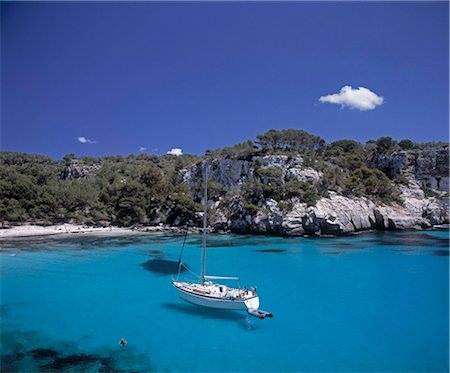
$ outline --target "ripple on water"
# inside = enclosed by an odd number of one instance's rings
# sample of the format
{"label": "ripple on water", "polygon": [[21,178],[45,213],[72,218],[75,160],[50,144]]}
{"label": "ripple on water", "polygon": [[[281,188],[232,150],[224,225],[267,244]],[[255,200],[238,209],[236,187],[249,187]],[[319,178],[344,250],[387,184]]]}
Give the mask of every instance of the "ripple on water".
{"label": "ripple on water", "polygon": [[421,252],[420,250],[409,248],[399,248],[397,249],[392,249],[391,251],[396,253],[407,254],[420,254]]}
{"label": "ripple on water", "polygon": [[449,256],[450,252],[447,250],[434,250],[432,253],[433,255],[438,256]]}
{"label": "ripple on water", "polygon": [[339,255],[343,254],[344,251],[331,251],[327,252],[324,252],[325,255]]}
{"label": "ripple on water", "polygon": [[277,249],[273,248],[275,249],[265,249],[257,250],[258,252],[267,253],[283,253],[288,251],[285,249]]}

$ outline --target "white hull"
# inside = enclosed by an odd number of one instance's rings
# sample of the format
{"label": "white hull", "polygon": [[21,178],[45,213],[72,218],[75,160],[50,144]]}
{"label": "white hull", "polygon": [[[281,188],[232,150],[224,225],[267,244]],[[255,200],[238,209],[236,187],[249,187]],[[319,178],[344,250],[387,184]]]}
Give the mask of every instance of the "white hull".
{"label": "white hull", "polygon": [[188,291],[181,289],[174,284],[174,286],[180,298],[190,303],[206,307],[212,308],[232,310],[237,310],[258,309],[259,305],[259,297],[255,296],[245,299],[225,299],[217,297],[205,295],[198,295]]}

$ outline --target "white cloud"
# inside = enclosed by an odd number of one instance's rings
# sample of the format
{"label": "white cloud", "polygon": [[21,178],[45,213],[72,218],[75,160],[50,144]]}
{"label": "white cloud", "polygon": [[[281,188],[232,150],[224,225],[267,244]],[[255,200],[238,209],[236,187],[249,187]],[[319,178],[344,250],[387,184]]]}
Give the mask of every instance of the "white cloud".
{"label": "white cloud", "polygon": [[147,147],[142,146],[140,147],[139,148],[139,152],[145,152],[147,149]]}
{"label": "white cloud", "polygon": [[182,149],[178,148],[173,148],[166,153],[169,154],[177,156],[181,156],[183,154]]}
{"label": "white cloud", "polygon": [[319,99],[320,102],[325,103],[330,103],[339,104],[343,107],[349,107],[353,109],[357,109],[362,111],[371,110],[375,109],[378,106],[383,104],[384,98],[376,94],[370,90],[363,87],[353,88],[350,86],[344,86],[339,93],[322,96]]}
{"label": "white cloud", "polygon": [[94,144],[98,142],[97,141],[91,140],[81,136],[82,137],[78,137],[78,141],[82,143]]}

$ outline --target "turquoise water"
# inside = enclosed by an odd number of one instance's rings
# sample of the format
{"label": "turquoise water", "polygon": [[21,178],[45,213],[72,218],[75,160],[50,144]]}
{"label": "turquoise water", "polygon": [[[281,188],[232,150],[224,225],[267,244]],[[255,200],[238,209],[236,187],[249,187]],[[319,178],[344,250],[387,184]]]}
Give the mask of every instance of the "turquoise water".
{"label": "turquoise water", "polygon": [[[449,367],[449,281],[448,231],[370,233],[340,238],[282,238],[227,235],[210,236],[207,265],[209,274],[241,277],[241,285],[257,285],[262,309],[272,312],[275,318],[260,320],[242,312],[205,309],[182,302],[170,286],[183,237],[158,234],[109,237],[94,236],[2,241],[1,261],[2,371],[65,371],[252,372],[446,372]],[[198,272],[200,256],[200,236],[188,236],[184,257],[189,267]],[[129,342],[125,349],[117,345],[122,336]]]}

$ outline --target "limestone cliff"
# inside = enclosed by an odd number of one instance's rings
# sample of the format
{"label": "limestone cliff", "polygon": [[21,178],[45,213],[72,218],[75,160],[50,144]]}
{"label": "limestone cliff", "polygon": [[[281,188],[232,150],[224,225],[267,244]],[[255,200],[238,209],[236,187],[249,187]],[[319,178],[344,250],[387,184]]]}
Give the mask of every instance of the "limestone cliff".
{"label": "limestone cliff", "polygon": [[[262,184],[273,183],[273,180],[266,180],[257,169],[279,169],[277,186],[291,180],[297,180],[312,184],[319,184],[323,176],[321,172],[311,167],[306,167],[301,156],[274,155],[261,157],[254,157],[250,160],[217,159],[206,161],[211,171],[209,177],[222,185],[227,192],[228,199],[221,199],[215,203],[210,202],[211,207],[210,224],[217,229],[245,233],[287,235],[336,235],[371,229],[393,230],[404,229],[422,229],[449,222],[449,210],[448,195],[449,187],[448,176],[449,168],[448,153],[446,149],[439,150],[400,152],[371,159],[368,163],[369,167],[380,169],[391,177],[401,173],[408,181],[403,185],[396,186],[400,192],[399,201],[391,204],[380,203],[368,197],[350,197],[342,195],[335,191],[329,191],[327,196],[320,198],[314,206],[308,206],[298,198],[291,198],[285,201],[277,201],[271,198],[264,198],[258,205],[256,210],[249,209],[242,197],[242,187],[248,180],[255,179]],[[181,170],[183,181],[187,182],[194,194],[200,199],[201,195],[196,181],[203,177],[204,164],[195,164],[189,169]]]}
{"label": "limestone cliff", "polygon": [[396,152],[387,155],[385,154],[378,155],[369,160],[368,166],[379,169],[391,176],[401,174],[414,179],[418,181],[422,187],[426,187],[440,191],[449,192],[449,157],[448,148],[443,149],[412,151],[404,151]]}

